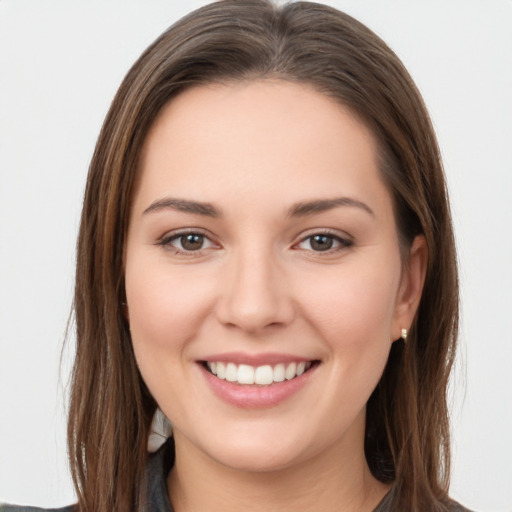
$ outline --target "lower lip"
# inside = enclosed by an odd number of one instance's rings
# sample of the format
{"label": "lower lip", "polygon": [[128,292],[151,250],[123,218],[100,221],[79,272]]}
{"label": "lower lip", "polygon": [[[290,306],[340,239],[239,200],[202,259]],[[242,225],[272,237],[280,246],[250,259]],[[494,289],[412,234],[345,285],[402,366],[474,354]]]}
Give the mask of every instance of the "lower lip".
{"label": "lower lip", "polygon": [[274,383],[267,386],[247,385],[243,385],[220,379],[211,373],[201,364],[199,365],[208,384],[216,396],[231,405],[241,408],[264,408],[276,406],[301,390],[310,379],[318,365],[314,365],[307,371],[300,376],[286,381]]}

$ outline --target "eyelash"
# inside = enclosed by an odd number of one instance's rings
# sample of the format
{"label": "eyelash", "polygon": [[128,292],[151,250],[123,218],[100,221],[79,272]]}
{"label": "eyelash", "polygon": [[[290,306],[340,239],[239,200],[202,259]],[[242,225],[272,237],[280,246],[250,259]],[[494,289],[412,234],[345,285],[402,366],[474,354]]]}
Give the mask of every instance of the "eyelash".
{"label": "eyelash", "polygon": [[326,255],[335,253],[350,247],[353,245],[353,241],[347,238],[340,236],[339,233],[326,230],[322,230],[313,232],[302,238],[294,247],[298,246],[309,240],[311,245],[312,240],[316,237],[324,237],[328,239],[332,240],[333,244],[337,244],[337,247],[330,247],[325,250],[321,251],[316,251],[312,249],[304,249],[302,250],[310,251],[316,254],[326,254]]}
{"label": "eyelash", "polygon": [[211,245],[211,246],[215,246],[208,235],[201,231],[196,229],[181,231],[169,234],[165,236],[157,242],[157,245],[161,246],[166,249],[170,250],[174,250],[176,255],[193,256],[197,256],[202,254],[202,251],[206,248],[202,247],[198,250],[188,250],[182,247],[183,248],[176,247],[172,245],[173,241],[179,240],[189,235],[194,235],[200,237],[202,237],[204,241],[208,241]]}
{"label": "eyelash", "polygon": [[[161,246],[169,250],[174,250],[176,255],[193,256],[198,256],[202,255],[204,250],[217,246],[206,233],[196,229],[181,231],[169,234],[158,241],[156,245]],[[328,230],[316,231],[304,237],[298,242],[291,247],[306,251],[321,255],[324,254],[332,254],[352,246],[352,241]],[[210,245],[207,247],[202,247],[197,250],[188,250],[182,247],[176,247],[171,243],[189,235],[194,235],[203,238],[203,245],[206,240]],[[317,250],[300,247],[300,245],[308,241],[312,242],[315,237],[323,237],[331,241],[335,247],[329,247],[324,250]]]}

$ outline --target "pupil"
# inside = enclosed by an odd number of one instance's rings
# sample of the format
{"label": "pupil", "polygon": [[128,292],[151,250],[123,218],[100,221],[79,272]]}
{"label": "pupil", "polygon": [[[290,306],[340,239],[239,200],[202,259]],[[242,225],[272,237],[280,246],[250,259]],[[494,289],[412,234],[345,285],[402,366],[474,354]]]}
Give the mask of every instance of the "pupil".
{"label": "pupil", "polygon": [[202,247],[204,236],[195,234],[190,234],[181,237],[181,241],[182,247],[186,250],[191,250],[191,251],[200,249]]}
{"label": "pupil", "polygon": [[331,249],[333,245],[333,241],[332,237],[324,235],[316,235],[312,237],[311,246],[314,250],[319,251],[325,251]]}

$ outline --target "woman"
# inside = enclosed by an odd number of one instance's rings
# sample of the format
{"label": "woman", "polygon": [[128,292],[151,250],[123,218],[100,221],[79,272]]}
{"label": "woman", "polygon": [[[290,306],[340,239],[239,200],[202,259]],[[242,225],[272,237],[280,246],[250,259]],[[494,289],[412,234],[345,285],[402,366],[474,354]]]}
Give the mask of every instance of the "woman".
{"label": "woman", "polygon": [[[79,238],[75,301],[77,340],[69,423],[69,451],[80,510],[225,510],[245,508],[262,510],[464,510],[448,498],[449,448],[446,390],[457,335],[458,293],[453,235],[439,153],[428,115],[417,90],[399,60],[375,34],[345,14],[317,4],[295,3],[279,8],[260,1],[220,1],[188,15],[166,32],[143,54],[125,78],[106,118],[90,168]],[[173,435],[148,463],[147,440],[158,407],[173,423]]]}

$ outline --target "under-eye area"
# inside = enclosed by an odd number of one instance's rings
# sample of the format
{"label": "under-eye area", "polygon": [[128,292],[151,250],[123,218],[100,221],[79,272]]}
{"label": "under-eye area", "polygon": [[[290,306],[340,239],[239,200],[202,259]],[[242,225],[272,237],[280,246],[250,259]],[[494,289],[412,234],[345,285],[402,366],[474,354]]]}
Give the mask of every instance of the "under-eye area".
{"label": "under-eye area", "polygon": [[281,363],[274,365],[266,365],[254,366],[246,364],[238,364],[231,362],[227,363],[219,361],[202,361],[201,363],[205,369],[218,378],[224,380],[242,385],[253,385],[268,386],[273,384],[291,380],[301,376],[320,364],[320,360],[313,360],[311,361],[301,361],[286,363]]}

